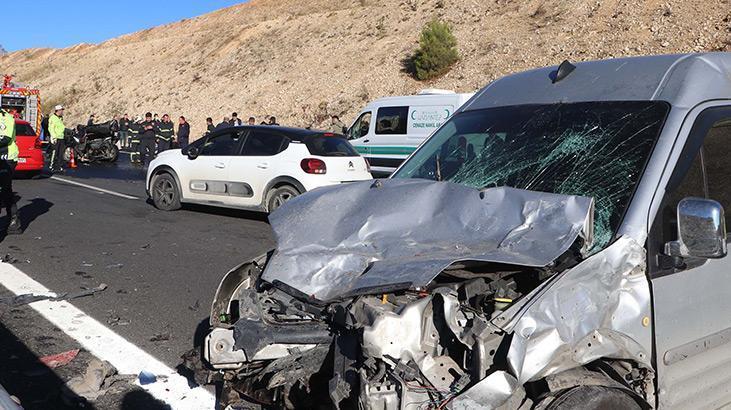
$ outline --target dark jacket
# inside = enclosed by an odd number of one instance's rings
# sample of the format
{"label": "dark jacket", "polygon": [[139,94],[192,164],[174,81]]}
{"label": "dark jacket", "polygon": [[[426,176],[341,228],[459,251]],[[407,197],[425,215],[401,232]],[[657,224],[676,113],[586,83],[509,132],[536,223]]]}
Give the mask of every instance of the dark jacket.
{"label": "dark jacket", "polygon": [[171,141],[174,135],[174,123],[171,121],[160,121],[157,126],[157,137],[166,141]]}
{"label": "dark jacket", "polygon": [[220,122],[215,128],[215,130],[223,129],[225,128],[232,127],[232,125],[228,122]]}
{"label": "dark jacket", "polygon": [[189,123],[186,122],[180,125],[179,124],[178,133],[178,139],[181,141],[188,141],[190,133],[190,127]]}
{"label": "dark jacket", "polygon": [[213,132],[216,128],[213,124],[209,124],[208,126],[207,124],[207,133]]}
{"label": "dark jacket", "polygon": [[243,123],[241,119],[239,118],[232,118],[229,122],[231,126],[241,126]]}
{"label": "dark jacket", "polygon": [[127,132],[129,130],[130,122],[130,121],[124,118],[121,118],[119,121],[119,130],[123,132]]}
{"label": "dark jacket", "polygon": [[143,121],[140,125],[141,130],[140,133],[140,139],[154,139],[158,133],[157,128],[154,121]]}

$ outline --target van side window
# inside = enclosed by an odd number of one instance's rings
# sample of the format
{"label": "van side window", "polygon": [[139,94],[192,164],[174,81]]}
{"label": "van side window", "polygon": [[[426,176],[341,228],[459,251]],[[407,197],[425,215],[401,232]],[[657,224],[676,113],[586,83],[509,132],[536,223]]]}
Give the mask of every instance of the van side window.
{"label": "van side window", "polygon": [[727,226],[731,226],[731,118],[727,118],[716,122],[709,130],[704,141],[703,156],[708,188],[708,197],[719,202],[723,206],[726,213]]}
{"label": "van side window", "polygon": [[348,131],[348,139],[352,140],[360,138],[368,134],[370,128],[370,124],[372,115],[371,112],[365,112],[356,120]]}
{"label": "van side window", "polygon": [[405,135],[407,132],[407,126],[409,106],[405,106],[403,107],[382,107],[378,109],[377,116],[375,134],[386,135],[390,134]]}

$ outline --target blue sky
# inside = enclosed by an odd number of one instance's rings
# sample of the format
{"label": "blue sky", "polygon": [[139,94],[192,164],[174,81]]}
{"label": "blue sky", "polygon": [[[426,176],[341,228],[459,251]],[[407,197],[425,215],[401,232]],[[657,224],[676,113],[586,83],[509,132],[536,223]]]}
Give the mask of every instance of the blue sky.
{"label": "blue sky", "polygon": [[80,43],[96,43],[125,34],[199,15],[218,9],[243,2],[242,0],[191,0],[185,1],[175,0],[125,0],[121,1],[109,0],[59,0],[7,1],[1,0],[2,25],[0,23],[0,43],[6,50],[11,51],[34,47],[65,47]]}

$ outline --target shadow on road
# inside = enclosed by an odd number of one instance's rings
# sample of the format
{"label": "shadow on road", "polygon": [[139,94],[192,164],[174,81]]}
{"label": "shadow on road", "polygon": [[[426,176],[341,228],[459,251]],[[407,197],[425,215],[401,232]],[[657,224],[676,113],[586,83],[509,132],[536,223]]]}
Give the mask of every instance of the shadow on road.
{"label": "shadow on road", "polygon": [[18,212],[23,230],[24,230],[34,221],[40,216],[48,212],[53,205],[54,204],[42,198],[34,198],[30,202],[19,209]]}
{"label": "shadow on road", "polygon": [[[94,407],[90,405],[77,396],[67,393],[67,397],[63,398],[61,393],[65,383],[55,372],[41,363],[36,355],[32,352],[9,330],[4,325],[0,324],[0,382],[10,394],[19,398],[24,409],[29,410],[37,409],[42,410],[93,409]],[[12,310],[6,313],[12,314]],[[0,310],[0,315],[4,314]]]}
{"label": "shadow on road", "polygon": [[140,390],[132,390],[123,397],[119,407],[122,410],[137,410],[141,409],[150,410],[170,410],[171,408],[169,405],[156,399],[146,391]]}
{"label": "shadow on road", "polygon": [[[195,204],[183,204],[181,209],[188,211],[208,214],[212,215],[254,220],[268,223],[268,217],[267,213],[235,209]],[[148,198],[146,203],[154,207],[152,199]]]}
{"label": "shadow on road", "polygon": [[[18,215],[21,222],[21,226],[24,231],[28,228],[28,226],[40,216],[48,212],[53,205],[54,204],[42,198],[35,198],[25,205],[18,209]],[[10,222],[10,220],[4,209],[0,209],[0,212],[5,214],[0,220],[0,243],[7,237],[7,228]],[[19,197],[16,196],[14,200],[18,203]]]}

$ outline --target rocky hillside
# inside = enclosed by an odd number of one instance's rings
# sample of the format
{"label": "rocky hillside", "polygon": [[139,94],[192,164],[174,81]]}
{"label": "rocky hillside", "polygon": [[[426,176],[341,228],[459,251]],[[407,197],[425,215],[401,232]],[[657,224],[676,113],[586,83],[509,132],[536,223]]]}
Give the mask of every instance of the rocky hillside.
{"label": "rocky hillside", "polygon": [[[140,114],[146,110],[190,117],[194,133],[202,132],[206,115],[218,120],[236,110],[242,117],[276,115],[282,124],[302,126],[320,125],[328,114],[341,114],[348,123],[367,100],[381,96],[413,93],[423,88],[433,87],[472,92],[505,73],[556,63],[566,58],[577,61],[618,56],[710,50],[731,50],[731,1],[643,0],[567,0],[552,3],[536,0],[253,0],[248,3],[106,41],[98,45],[82,44],[64,49],[29,49],[0,56],[0,73],[13,73],[19,81],[38,86],[43,92],[46,107],[61,102],[67,105],[70,122],[82,121],[91,111],[103,116],[121,113]],[[420,29],[433,17],[452,23],[463,59],[444,77],[425,83],[418,82],[403,72],[404,59],[416,48]]]}

